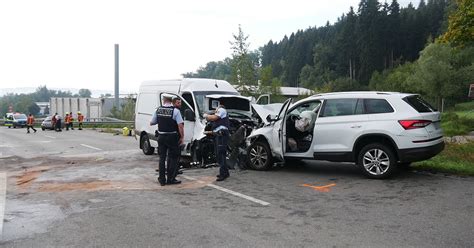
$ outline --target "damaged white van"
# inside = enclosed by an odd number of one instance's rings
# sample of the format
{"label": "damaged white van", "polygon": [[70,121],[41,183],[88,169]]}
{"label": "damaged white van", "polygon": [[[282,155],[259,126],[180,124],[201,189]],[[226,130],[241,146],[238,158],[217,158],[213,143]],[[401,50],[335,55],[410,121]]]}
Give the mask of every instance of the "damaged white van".
{"label": "damaged white van", "polygon": [[[153,114],[158,106],[161,106],[163,95],[173,95],[179,97],[182,101],[182,106],[180,110],[184,121],[184,148],[182,151],[182,155],[190,157],[192,161],[201,163],[208,158],[204,157],[213,155],[212,141],[208,139],[204,132],[207,124],[203,114],[213,110],[220,104],[224,104],[228,112],[230,121],[230,131],[232,135],[240,126],[244,128],[245,133],[249,134],[253,128],[264,121],[252,112],[251,99],[240,95],[235,88],[227,82],[222,80],[189,78],[174,80],[146,81],[141,84],[137,98],[135,113],[135,133],[136,137],[139,141],[139,146],[143,153],[149,155],[153,154],[158,145],[155,135],[156,126],[150,126],[149,124]],[[245,143],[244,137],[241,142]],[[212,150],[206,152],[206,149]]]}
{"label": "damaged white van", "polygon": [[361,169],[364,174],[371,178],[385,178],[391,175],[398,165],[405,166],[411,162],[428,159],[440,153],[444,147],[443,131],[440,124],[440,113],[418,95],[414,94],[387,92],[340,92],[314,95],[299,101],[291,106],[291,99],[287,100],[277,115],[268,116],[268,120],[272,123],[256,129],[247,137],[248,153],[248,164],[252,169],[263,170],[271,168],[274,161],[309,159],[333,161],[338,162],[355,162]]}

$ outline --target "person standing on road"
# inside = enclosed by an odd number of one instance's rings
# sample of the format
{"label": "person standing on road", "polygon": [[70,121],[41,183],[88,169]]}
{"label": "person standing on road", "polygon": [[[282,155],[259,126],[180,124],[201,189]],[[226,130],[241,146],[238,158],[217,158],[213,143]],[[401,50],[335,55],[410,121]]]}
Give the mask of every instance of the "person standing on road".
{"label": "person standing on road", "polygon": [[62,121],[62,117],[58,114],[56,112],[55,117],[56,120],[55,125],[55,130],[58,132],[62,131],[61,123]]}
{"label": "person standing on road", "polygon": [[84,115],[80,114],[82,113],[78,111],[77,114],[78,121],[79,125],[78,123],[79,128],[77,129],[82,130],[83,123],[84,117]]}
{"label": "person standing on road", "polygon": [[30,127],[34,132],[35,134],[37,130],[34,128],[34,124],[35,120],[33,114],[32,116],[31,112],[27,118],[27,133],[30,133]]}
{"label": "person standing on road", "polygon": [[73,113],[71,112],[69,116],[69,126],[71,130],[74,130],[73,123],[74,122]]}
{"label": "person standing on road", "polygon": [[[184,123],[180,111],[172,105],[170,96],[163,96],[163,105],[157,108],[157,109],[153,115],[150,125],[154,125],[158,124],[158,142],[159,164],[159,174],[158,181],[162,187],[166,184],[178,184],[182,182],[176,179],[177,160],[179,153],[179,145],[183,144],[184,130]],[[166,167],[167,180],[165,174],[165,166]]]}
{"label": "person standing on road", "polygon": [[67,111],[65,117],[65,121],[66,131],[70,130],[68,129],[71,128],[71,130],[74,130],[72,124],[73,119],[72,117],[72,113],[69,114]]}
{"label": "person standing on road", "polygon": [[51,127],[52,130],[56,130],[56,120],[57,122],[56,117],[57,113],[56,113],[52,116],[51,121],[51,122],[52,127],[51,125],[52,129]]}
{"label": "person standing on road", "polygon": [[227,112],[223,104],[219,105],[214,114],[203,114],[205,119],[212,122],[212,128],[215,135],[215,143],[217,158],[218,163],[220,167],[219,174],[217,177],[216,181],[222,181],[226,179],[226,178],[230,176],[229,170],[226,164],[226,157],[227,147],[229,136],[229,120]]}
{"label": "person standing on road", "polygon": [[[183,149],[185,144],[181,143],[179,145],[179,151],[177,160],[177,164],[176,175],[181,174],[183,173],[180,167],[180,164],[179,164],[181,156],[181,152]],[[172,99],[172,103],[175,108],[179,110],[181,109],[182,103],[181,99],[179,97],[175,96]],[[181,136],[178,138],[182,139],[183,138],[179,132],[177,133]]]}

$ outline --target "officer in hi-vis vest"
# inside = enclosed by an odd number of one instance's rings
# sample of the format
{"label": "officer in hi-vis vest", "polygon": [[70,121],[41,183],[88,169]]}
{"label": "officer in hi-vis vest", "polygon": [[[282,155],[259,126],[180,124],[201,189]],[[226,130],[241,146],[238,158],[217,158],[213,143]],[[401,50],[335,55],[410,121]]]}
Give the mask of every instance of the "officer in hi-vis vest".
{"label": "officer in hi-vis vest", "polygon": [[[158,142],[159,164],[159,174],[158,181],[162,187],[166,184],[178,184],[182,182],[176,179],[177,161],[179,153],[179,146],[183,143],[184,131],[184,123],[180,111],[172,105],[171,96],[164,95],[163,98],[163,105],[157,108],[149,125],[154,125],[158,124]],[[165,173],[165,162],[167,167]],[[168,156],[168,161],[166,164],[167,158]],[[167,175],[167,180],[165,175]]]}

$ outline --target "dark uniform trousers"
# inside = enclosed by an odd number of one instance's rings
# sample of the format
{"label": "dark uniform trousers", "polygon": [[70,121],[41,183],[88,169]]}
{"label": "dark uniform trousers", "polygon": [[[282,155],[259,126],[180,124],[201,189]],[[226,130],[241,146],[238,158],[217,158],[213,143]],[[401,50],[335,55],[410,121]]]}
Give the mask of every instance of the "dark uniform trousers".
{"label": "dark uniform trousers", "polygon": [[[158,139],[159,166],[159,176],[158,180],[161,182],[170,182],[174,180],[176,176],[177,172],[177,161],[179,153],[178,139],[179,135],[176,133],[169,134],[159,134]],[[168,179],[166,181],[165,172],[168,176]],[[167,166],[164,165],[168,158]],[[164,171],[166,167],[166,172]]]}
{"label": "dark uniform trousers", "polygon": [[226,159],[227,148],[229,137],[229,131],[226,129],[225,129],[218,131],[218,132],[215,138],[216,146],[217,160],[220,167],[219,172],[220,177],[225,177],[229,176],[229,170],[226,164],[227,157]]}

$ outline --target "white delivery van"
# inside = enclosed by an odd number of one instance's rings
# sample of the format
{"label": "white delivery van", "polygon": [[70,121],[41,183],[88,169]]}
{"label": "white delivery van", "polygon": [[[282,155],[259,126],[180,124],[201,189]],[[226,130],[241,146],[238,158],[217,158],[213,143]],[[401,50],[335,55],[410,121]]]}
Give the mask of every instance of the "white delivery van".
{"label": "white delivery van", "polygon": [[153,154],[158,145],[155,135],[156,126],[150,126],[150,122],[153,114],[158,106],[161,106],[163,95],[175,95],[182,99],[182,106],[180,110],[184,121],[184,143],[185,147],[182,151],[182,155],[191,157],[194,162],[202,162],[202,145],[210,142],[204,133],[207,123],[203,116],[204,113],[214,110],[220,104],[224,104],[228,112],[231,126],[230,129],[231,134],[241,126],[249,127],[248,134],[261,119],[252,115],[252,104],[249,97],[241,96],[235,88],[227,82],[222,80],[189,78],[174,80],[146,81],[141,84],[137,98],[135,113],[135,135],[144,154],[149,155]]}

